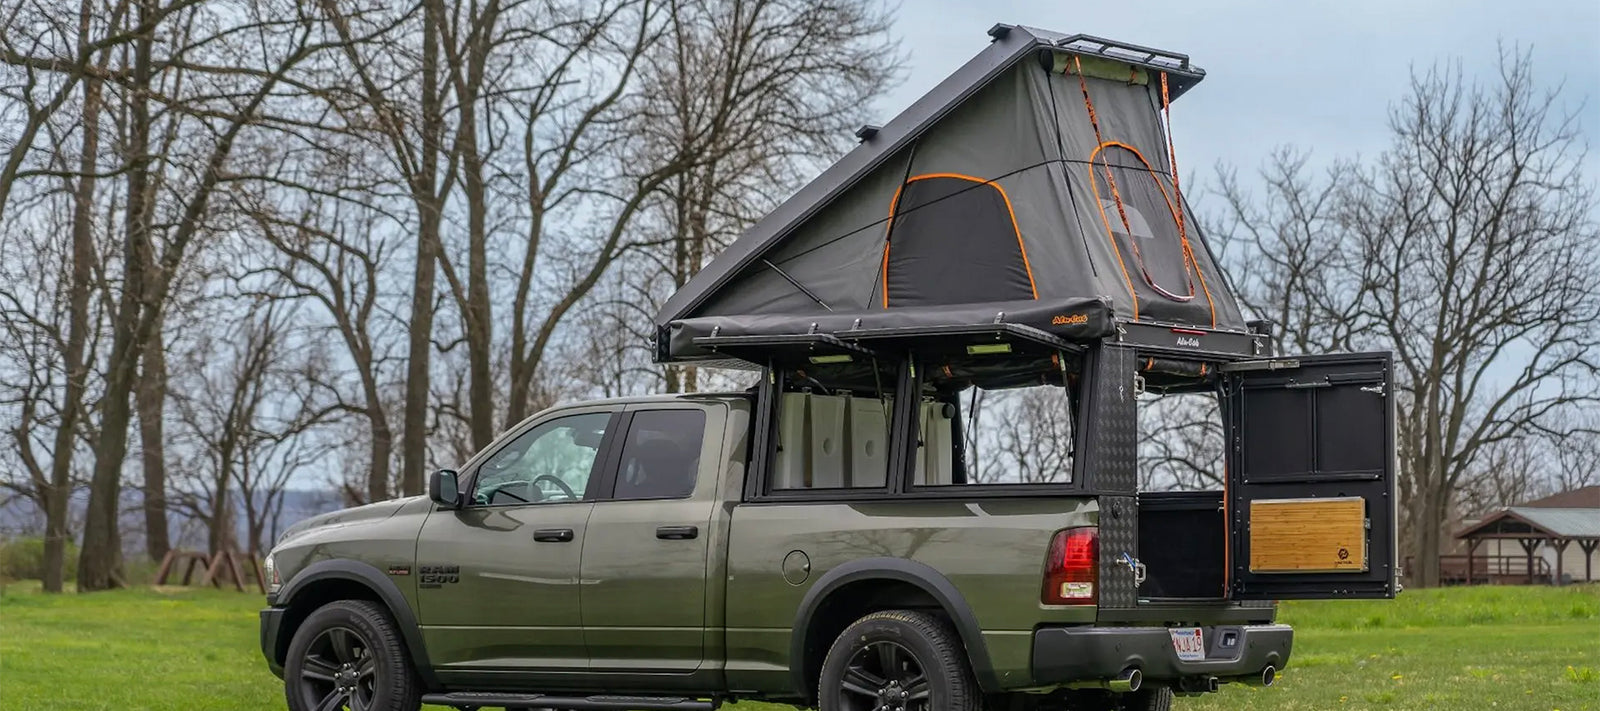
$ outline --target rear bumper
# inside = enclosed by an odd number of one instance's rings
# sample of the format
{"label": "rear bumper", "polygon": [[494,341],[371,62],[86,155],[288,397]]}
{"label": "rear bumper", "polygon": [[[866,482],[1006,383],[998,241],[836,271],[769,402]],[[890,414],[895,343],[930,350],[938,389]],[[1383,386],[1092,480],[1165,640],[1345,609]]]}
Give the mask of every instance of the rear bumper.
{"label": "rear bumper", "polygon": [[1184,661],[1177,658],[1167,627],[1051,627],[1038,629],[1033,635],[1032,670],[1035,683],[1043,685],[1109,679],[1130,668],[1138,668],[1146,680],[1171,680],[1193,677],[1216,677],[1222,680],[1259,677],[1267,665],[1281,670],[1287,663],[1291,652],[1293,632],[1288,625],[1222,625],[1203,628],[1207,657],[1201,661]]}
{"label": "rear bumper", "polygon": [[284,673],[283,666],[278,658],[276,649],[282,622],[286,609],[270,607],[260,610],[260,646],[263,654],[267,661],[269,669],[277,677],[282,678]]}

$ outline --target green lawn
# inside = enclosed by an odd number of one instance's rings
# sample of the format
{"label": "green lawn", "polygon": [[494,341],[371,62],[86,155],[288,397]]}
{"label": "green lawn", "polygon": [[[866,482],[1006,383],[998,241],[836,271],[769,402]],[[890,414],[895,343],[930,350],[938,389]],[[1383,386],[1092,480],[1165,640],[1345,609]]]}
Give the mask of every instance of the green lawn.
{"label": "green lawn", "polygon": [[[1180,699],[1176,707],[1188,711],[1250,710],[1413,709],[1539,711],[1600,711],[1600,587],[1553,589],[1501,587],[1407,592],[1398,601],[1289,603],[1282,618],[1297,628],[1295,657],[1275,688],[1225,687],[1222,693],[1199,699]],[[255,612],[262,602],[257,595],[194,590],[132,590],[89,595],[44,596],[32,585],[20,584],[0,592],[0,709],[172,709],[247,710],[283,708],[281,689],[259,658]],[[732,706],[733,711],[779,711],[748,703]]]}

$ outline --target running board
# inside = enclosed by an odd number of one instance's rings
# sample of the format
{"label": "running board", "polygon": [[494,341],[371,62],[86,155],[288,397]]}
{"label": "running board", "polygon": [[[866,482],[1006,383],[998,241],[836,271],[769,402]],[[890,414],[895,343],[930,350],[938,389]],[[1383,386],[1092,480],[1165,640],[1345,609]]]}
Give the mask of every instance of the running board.
{"label": "running board", "polygon": [[425,693],[421,700],[425,704],[459,707],[531,707],[596,711],[713,711],[716,707],[715,702],[682,697],[612,696],[567,697],[550,695],[484,692]]}

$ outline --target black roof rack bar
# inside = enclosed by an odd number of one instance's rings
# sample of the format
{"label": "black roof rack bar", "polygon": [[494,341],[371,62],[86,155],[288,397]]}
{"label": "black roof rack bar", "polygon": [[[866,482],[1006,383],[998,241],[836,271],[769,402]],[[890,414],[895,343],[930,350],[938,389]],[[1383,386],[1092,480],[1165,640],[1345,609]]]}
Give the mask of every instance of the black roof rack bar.
{"label": "black roof rack bar", "polygon": [[1017,323],[990,323],[986,324],[965,324],[859,329],[836,332],[837,336],[850,341],[946,336],[993,336],[998,340],[1007,337],[1032,342],[1065,352],[1080,352],[1086,349],[1083,345],[1066,340],[1037,328]]}
{"label": "black roof rack bar", "polygon": [[763,335],[713,336],[696,337],[691,340],[694,344],[715,351],[745,348],[802,347],[808,350],[824,350],[849,353],[869,357],[878,356],[872,350],[854,343],[847,342],[831,334],[818,333]]}
{"label": "black roof rack bar", "polygon": [[1100,55],[1121,61],[1137,63],[1158,69],[1197,72],[1190,64],[1189,55],[1122,42],[1085,34],[1076,34],[1054,42],[1057,47],[1076,53]]}

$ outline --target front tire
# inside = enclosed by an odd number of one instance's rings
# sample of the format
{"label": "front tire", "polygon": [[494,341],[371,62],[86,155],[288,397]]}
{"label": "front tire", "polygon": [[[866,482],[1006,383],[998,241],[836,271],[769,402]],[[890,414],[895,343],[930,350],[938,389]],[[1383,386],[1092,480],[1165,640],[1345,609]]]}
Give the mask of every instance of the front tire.
{"label": "front tire", "polygon": [[979,711],[980,693],[958,636],[943,619],[921,611],[894,610],[868,614],[846,628],[835,640],[823,662],[818,689],[819,711]]}
{"label": "front tire", "polygon": [[314,611],[297,629],[287,652],[284,680],[286,698],[290,711],[417,711],[420,707],[421,689],[396,626],[386,609],[374,602],[363,600],[346,600],[330,603]]}

